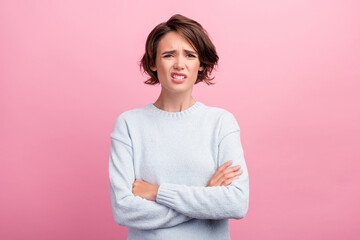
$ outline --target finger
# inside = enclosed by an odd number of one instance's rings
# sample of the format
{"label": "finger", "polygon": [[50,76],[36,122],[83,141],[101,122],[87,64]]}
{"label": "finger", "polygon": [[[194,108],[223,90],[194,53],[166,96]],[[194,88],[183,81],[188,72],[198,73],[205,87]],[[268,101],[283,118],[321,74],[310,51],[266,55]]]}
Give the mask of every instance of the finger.
{"label": "finger", "polygon": [[222,174],[220,173],[226,168],[232,164],[232,160],[230,160],[226,162],[219,167],[214,174],[213,177],[217,179],[220,177],[218,176]]}
{"label": "finger", "polygon": [[[232,167],[228,167],[232,164],[232,160],[230,160],[226,162],[219,167],[212,177],[212,183],[215,183],[213,182],[220,184],[223,180],[224,177],[227,173],[235,171],[241,168],[240,164]],[[226,168],[227,167],[229,168]]]}
{"label": "finger", "polygon": [[229,178],[226,176],[230,173],[235,173],[239,171],[240,169],[240,165],[237,166],[223,170],[224,171],[217,173],[219,174],[214,175],[214,180],[218,182],[220,182],[225,178]]}
{"label": "finger", "polygon": [[237,166],[230,167],[224,170],[223,169],[223,174],[226,174],[230,172],[235,172],[241,169],[241,166],[239,165],[235,165]]}
{"label": "finger", "polygon": [[218,183],[216,184],[220,184],[223,180],[224,176],[223,172],[222,172],[218,171],[220,172],[215,173],[213,177],[212,178],[213,182]]}
{"label": "finger", "polygon": [[211,183],[212,185],[213,186],[224,186],[228,185],[234,180],[239,178],[239,174],[240,175],[244,172],[241,170],[237,170],[239,171],[228,173],[227,175],[223,175],[223,176],[215,180],[213,178]]}
{"label": "finger", "polygon": [[231,180],[231,181],[234,180],[234,179],[239,177],[243,172],[243,170],[241,169],[235,172],[227,173],[229,174],[225,175],[220,179],[219,178],[219,182],[222,182],[219,184],[223,184],[223,182]]}
{"label": "finger", "polygon": [[242,174],[242,170],[240,170],[238,171],[232,172],[227,174],[226,177],[226,179],[232,178],[238,176]]}
{"label": "finger", "polygon": [[224,180],[221,184],[221,186],[225,186],[229,185],[235,180],[239,178],[239,176],[234,177],[229,179]]}
{"label": "finger", "polygon": [[212,179],[214,178],[211,179],[209,184],[212,186],[220,186],[220,185],[223,180],[221,179]]}
{"label": "finger", "polygon": [[232,183],[232,179],[227,179],[223,181],[220,185],[222,186],[226,186]]}
{"label": "finger", "polygon": [[223,170],[232,164],[232,160],[230,160],[226,162],[220,166],[220,167],[216,170],[221,171]]}

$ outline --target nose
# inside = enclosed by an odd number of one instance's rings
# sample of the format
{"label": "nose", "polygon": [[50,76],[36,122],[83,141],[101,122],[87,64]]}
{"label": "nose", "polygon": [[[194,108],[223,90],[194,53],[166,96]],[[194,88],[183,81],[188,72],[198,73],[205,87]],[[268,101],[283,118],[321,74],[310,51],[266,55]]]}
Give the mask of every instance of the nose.
{"label": "nose", "polygon": [[174,64],[174,68],[177,69],[184,69],[184,63],[185,65],[183,57],[182,58],[181,54],[177,56],[175,61]]}

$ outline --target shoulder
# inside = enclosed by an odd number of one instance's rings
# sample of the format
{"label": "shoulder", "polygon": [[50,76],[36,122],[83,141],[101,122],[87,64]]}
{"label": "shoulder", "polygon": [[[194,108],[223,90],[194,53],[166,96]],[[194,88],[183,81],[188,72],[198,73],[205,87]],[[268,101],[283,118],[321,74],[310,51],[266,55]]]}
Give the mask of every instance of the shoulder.
{"label": "shoulder", "polygon": [[217,127],[218,130],[219,142],[226,136],[231,133],[234,132],[240,131],[240,128],[236,118],[232,112],[224,108],[211,106],[207,106],[207,113],[211,115],[211,117],[215,118],[215,123]]}
{"label": "shoulder", "polygon": [[123,111],[119,114],[118,115],[116,119],[115,124],[131,121],[132,119],[139,118],[144,111],[145,109],[145,107],[137,107],[139,108],[127,109]]}
{"label": "shoulder", "polygon": [[236,123],[236,119],[233,113],[226,109],[221,107],[210,106],[206,106],[207,113],[218,120],[218,121],[223,122],[235,121]]}
{"label": "shoulder", "polygon": [[111,136],[127,135],[129,134],[129,123],[132,123],[134,120],[139,119],[140,115],[141,116],[144,109],[144,107],[140,107],[142,108],[137,108],[129,109],[122,111],[116,118]]}

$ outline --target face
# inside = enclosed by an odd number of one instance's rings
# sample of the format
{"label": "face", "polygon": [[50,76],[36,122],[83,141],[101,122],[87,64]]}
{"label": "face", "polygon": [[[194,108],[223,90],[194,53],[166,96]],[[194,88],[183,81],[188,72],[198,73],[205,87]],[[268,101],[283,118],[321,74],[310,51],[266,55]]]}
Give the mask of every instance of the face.
{"label": "face", "polygon": [[[191,91],[196,80],[198,75],[198,71],[202,71],[205,67],[200,67],[199,57],[195,50],[181,35],[174,31],[171,31],[162,37],[158,45],[156,60],[156,66],[150,68],[154,71],[157,71],[157,75],[161,85],[163,89],[172,92],[178,92]],[[173,79],[172,73],[174,72],[184,74],[187,76],[181,80]]]}

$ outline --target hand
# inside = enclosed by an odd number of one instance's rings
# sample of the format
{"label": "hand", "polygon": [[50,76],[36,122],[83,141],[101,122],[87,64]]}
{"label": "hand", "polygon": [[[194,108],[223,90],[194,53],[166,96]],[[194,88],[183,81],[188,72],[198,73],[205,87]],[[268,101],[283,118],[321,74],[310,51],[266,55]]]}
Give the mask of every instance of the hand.
{"label": "hand", "polygon": [[240,174],[243,172],[240,165],[233,166],[226,169],[226,167],[230,166],[232,163],[231,159],[230,161],[225,162],[224,164],[219,167],[210,180],[208,185],[207,186],[207,187],[218,186],[225,186],[231,184],[233,180],[238,179]]}
{"label": "hand", "polygon": [[133,188],[132,191],[135,196],[139,196],[148,200],[152,201],[156,201],[157,192],[159,187],[158,185],[154,185],[141,180],[135,180],[133,184]]}

